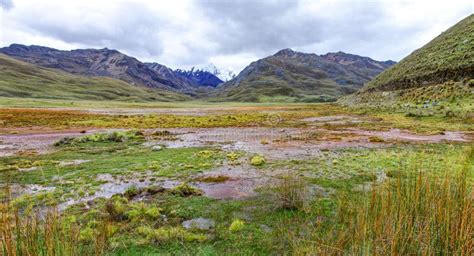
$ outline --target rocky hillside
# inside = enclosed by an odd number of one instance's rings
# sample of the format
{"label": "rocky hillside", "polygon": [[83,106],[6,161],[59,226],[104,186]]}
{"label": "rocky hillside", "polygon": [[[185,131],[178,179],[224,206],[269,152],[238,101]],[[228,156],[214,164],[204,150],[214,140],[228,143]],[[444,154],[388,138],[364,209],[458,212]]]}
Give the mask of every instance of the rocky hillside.
{"label": "rocky hillside", "polygon": [[379,62],[366,57],[339,52],[320,55],[297,52],[290,49],[284,49],[273,55],[252,63],[248,66],[233,79],[221,85],[216,95],[217,99],[239,101],[258,101],[282,98],[293,101],[334,101],[338,98],[356,91],[375,76],[395,63],[391,61]]}
{"label": "rocky hillside", "polygon": [[320,56],[327,60],[338,63],[345,66],[349,69],[362,73],[368,76],[374,77],[386,69],[397,63],[391,60],[385,61],[376,61],[368,57],[364,57],[356,55],[344,53],[345,52],[337,52],[335,53],[329,53]]}
{"label": "rocky hillside", "polygon": [[44,98],[54,99],[81,100],[111,100],[141,102],[152,101],[175,101],[190,100],[189,96],[163,90],[131,85],[123,81],[107,77],[91,77],[71,74],[60,70],[47,68],[14,59],[6,55],[0,54],[0,97],[7,97]]}
{"label": "rocky hillside", "polygon": [[103,49],[81,49],[68,51],[64,51],[41,46],[29,46],[13,44],[8,47],[0,48],[0,53],[7,55],[20,60],[44,67],[59,69],[74,74],[92,76],[103,76],[118,79],[134,85],[185,93],[192,94],[198,85],[186,79],[179,78],[178,76],[168,75],[166,69],[163,65],[161,69],[154,68],[118,51],[105,48]]}
{"label": "rocky hillside", "polygon": [[391,104],[399,100],[408,102],[427,101],[447,99],[451,100],[456,97],[472,96],[474,83],[474,15],[470,15],[437,37],[421,48],[413,52],[391,68],[382,73],[370,82],[356,94],[343,98],[341,102],[349,104]]}
{"label": "rocky hillside", "polygon": [[252,63],[248,66],[233,79],[219,86],[219,90],[216,94],[217,98],[222,100],[243,101],[260,101],[277,99],[295,101],[309,101],[313,102],[328,101],[333,101],[342,96],[352,93],[361,88],[363,84],[369,81],[376,75],[392,65],[393,61],[380,62],[366,57],[340,52],[321,55],[297,52],[290,49],[284,49],[273,55]]}

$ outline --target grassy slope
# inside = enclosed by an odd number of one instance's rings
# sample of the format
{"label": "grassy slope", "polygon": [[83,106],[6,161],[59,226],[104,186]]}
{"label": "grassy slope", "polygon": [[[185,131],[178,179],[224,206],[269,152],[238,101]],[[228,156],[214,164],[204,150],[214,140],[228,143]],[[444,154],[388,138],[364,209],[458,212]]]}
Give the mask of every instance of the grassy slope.
{"label": "grassy slope", "polygon": [[421,81],[425,81],[429,83],[437,83],[446,81],[448,79],[458,80],[467,76],[473,76],[474,66],[474,13],[443,33],[421,48],[415,51],[391,68],[384,72],[368,83],[364,90],[369,90],[372,88],[386,90],[402,88],[409,85],[419,86]]}
{"label": "grassy slope", "polygon": [[389,69],[383,72],[369,83],[357,93],[341,99],[340,102],[351,105],[357,104],[382,105],[392,105],[397,102],[420,103],[428,101],[449,102],[456,104],[461,103],[467,105],[462,107],[472,109],[474,101],[472,90],[474,83],[474,15],[470,15],[443,33],[421,48],[417,50]]}
{"label": "grassy slope", "polygon": [[10,58],[5,55],[0,54],[0,96],[7,97],[40,98],[78,100],[109,100],[132,101],[144,102],[147,101],[175,101],[188,99],[188,97],[174,93],[142,88],[114,79],[103,77],[85,77],[69,74],[64,72],[40,67]]}

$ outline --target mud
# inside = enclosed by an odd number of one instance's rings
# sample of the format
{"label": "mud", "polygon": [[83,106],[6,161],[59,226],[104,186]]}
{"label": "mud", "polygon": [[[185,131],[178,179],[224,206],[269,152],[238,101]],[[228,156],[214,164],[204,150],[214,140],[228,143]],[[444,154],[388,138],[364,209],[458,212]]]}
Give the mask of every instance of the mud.
{"label": "mud", "polygon": [[[398,129],[393,129],[386,131],[371,131],[353,128],[333,130],[323,128],[320,124],[341,124],[361,122],[357,117],[347,116],[327,116],[306,119],[302,121],[313,124],[303,128],[272,128],[268,127],[248,128],[193,128],[167,129],[165,133],[171,136],[148,136],[148,140],[143,146],[152,147],[158,145],[169,148],[210,146],[220,148],[227,151],[242,151],[246,153],[245,157],[249,157],[255,154],[260,154],[269,160],[288,159],[308,159],[328,151],[345,148],[372,148],[385,147],[398,143],[430,143],[453,142],[472,142],[472,136],[459,132],[446,132],[442,134],[426,135],[421,135]],[[209,171],[189,177],[189,184],[202,190],[207,197],[218,199],[240,199],[254,196],[258,188],[273,184],[278,181],[278,176],[284,174],[288,170],[267,170],[263,171],[246,163],[239,165],[226,164]],[[71,137],[85,135],[79,131],[62,131],[56,132],[48,131],[44,132],[0,135],[0,157],[16,154],[26,151],[41,153],[47,152],[54,149],[52,144],[64,137]],[[89,201],[99,197],[109,198],[115,194],[124,193],[129,187],[134,186],[141,188],[151,186],[159,186],[170,189],[184,181],[171,179],[167,180],[156,179],[151,173],[118,177],[107,175],[100,175],[96,178],[104,182],[95,194],[78,199],[72,199],[60,205],[60,210],[76,203]],[[55,189],[47,187],[37,187],[30,185],[16,188],[19,193],[34,193],[41,191]],[[203,182],[205,177],[219,177],[227,177],[219,182]],[[85,161],[79,159],[71,162],[63,162],[62,165],[76,165],[81,164]],[[146,130],[145,134],[153,134],[157,130]],[[98,132],[91,130],[86,133]],[[358,189],[366,190],[365,186]],[[370,139],[376,137],[378,140]]]}
{"label": "mud", "polygon": [[62,138],[67,137],[74,137],[81,136],[92,133],[97,132],[97,130],[92,130],[85,132],[78,130],[76,131],[46,131],[42,132],[40,131],[27,133],[17,134],[12,134],[0,135],[0,157],[14,155],[22,152],[43,153],[50,152],[53,148],[53,144],[58,141]]}
{"label": "mud", "polygon": [[[285,129],[271,128],[213,128],[191,129],[168,129],[175,137],[174,141],[164,139],[148,142],[148,145],[160,144],[170,148],[209,146],[215,146],[230,151],[240,150],[252,154],[260,154],[269,159],[307,159],[319,154],[323,151],[336,149],[349,148],[373,148],[390,146],[390,144],[402,142],[411,142],[438,143],[446,141],[457,142],[466,142],[470,141],[462,132],[445,132],[444,134],[430,135],[419,135],[397,129],[392,129],[388,131],[369,131],[350,128],[336,131],[314,127],[308,128],[289,128]],[[383,141],[371,142],[370,137],[380,137]]]}
{"label": "mud", "polygon": [[[446,132],[442,134],[428,135],[420,135],[397,129],[392,129],[388,131],[370,131],[352,128],[337,130],[324,129],[319,127],[299,128],[268,128],[260,127],[258,128],[191,128],[167,129],[172,135],[171,139],[164,137],[152,139],[145,144],[149,146],[158,145],[163,145],[169,148],[209,146],[217,146],[229,151],[240,150],[253,154],[261,154],[271,159],[293,158],[298,159],[310,157],[318,154],[323,150],[346,148],[366,148],[383,147],[383,143],[369,141],[368,137],[381,137],[386,143],[409,142],[440,143],[445,141],[452,142],[470,142],[472,138],[460,132]],[[90,130],[84,133],[80,131],[41,132],[33,133],[0,135],[0,157],[16,154],[23,152],[44,153],[55,149],[51,146],[63,137],[75,137],[96,132],[99,130]],[[347,116],[335,116],[331,117],[318,117],[318,120],[330,121],[345,119]]]}

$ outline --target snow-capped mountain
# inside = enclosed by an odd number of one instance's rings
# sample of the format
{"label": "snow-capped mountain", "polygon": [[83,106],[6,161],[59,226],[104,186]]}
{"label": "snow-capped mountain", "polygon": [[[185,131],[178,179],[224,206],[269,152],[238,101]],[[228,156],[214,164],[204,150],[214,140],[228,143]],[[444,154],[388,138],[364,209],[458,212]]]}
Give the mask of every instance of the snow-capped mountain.
{"label": "snow-capped mountain", "polygon": [[226,82],[234,78],[236,75],[233,70],[229,69],[221,69],[217,68],[214,64],[210,63],[210,64],[197,68],[211,73],[216,76],[221,80],[225,82]]}
{"label": "snow-capped mountain", "polygon": [[173,71],[176,75],[180,76],[192,81],[194,83],[203,86],[208,86],[215,87],[224,82],[217,76],[216,76],[214,72],[211,72],[206,70],[200,69],[195,69],[194,67],[190,69],[192,70],[185,70],[177,69]]}

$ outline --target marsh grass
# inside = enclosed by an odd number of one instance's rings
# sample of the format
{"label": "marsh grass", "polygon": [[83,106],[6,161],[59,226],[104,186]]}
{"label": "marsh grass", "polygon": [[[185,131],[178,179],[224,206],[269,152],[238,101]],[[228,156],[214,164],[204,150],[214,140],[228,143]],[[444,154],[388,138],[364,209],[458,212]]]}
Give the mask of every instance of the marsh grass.
{"label": "marsh grass", "polygon": [[312,200],[308,182],[307,182],[301,177],[297,175],[292,175],[288,174],[280,177],[281,182],[278,186],[272,189],[272,193],[274,200],[276,209],[281,209],[301,211],[305,212],[309,210],[309,206]]}
{"label": "marsh grass", "polygon": [[312,234],[310,238],[289,232],[289,240],[294,253],[298,255],[312,255],[316,254],[329,255],[349,254],[354,255],[472,255],[474,251],[474,209],[473,205],[474,195],[472,188],[468,180],[468,172],[472,171],[472,162],[474,158],[474,152],[472,147],[467,149],[463,161],[461,170],[446,170],[445,174],[437,176],[415,170],[410,177],[399,177],[389,182],[379,186],[374,186],[367,196],[356,198],[352,196],[341,197],[334,217],[326,223],[316,223],[311,229]]}
{"label": "marsh grass", "polygon": [[106,251],[109,234],[109,227],[107,221],[99,221],[91,237],[83,237],[79,225],[63,216],[59,212],[56,208],[49,208],[42,211],[34,211],[30,209],[21,211],[12,204],[8,185],[0,204],[0,217],[1,249],[2,255],[9,255],[13,256],[20,255],[103,255]]}

